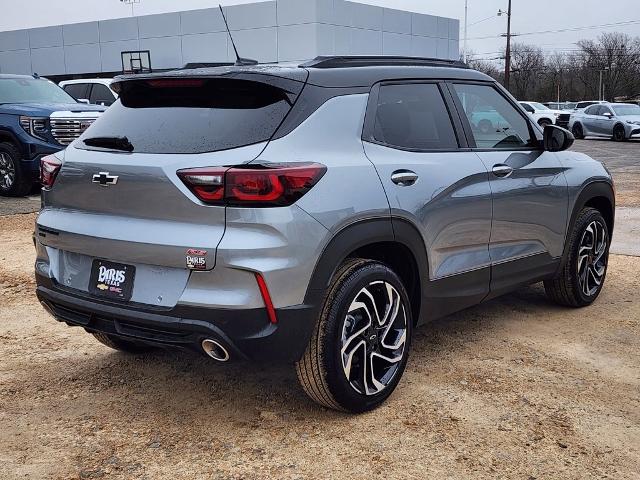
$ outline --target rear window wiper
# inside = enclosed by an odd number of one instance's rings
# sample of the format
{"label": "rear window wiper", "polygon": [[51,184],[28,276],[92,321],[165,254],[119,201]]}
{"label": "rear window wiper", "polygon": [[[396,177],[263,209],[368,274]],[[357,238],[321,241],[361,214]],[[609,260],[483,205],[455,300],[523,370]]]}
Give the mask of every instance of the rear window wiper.
{"label": "rear window wiper", "polygon": [[85,145],[94,147],[132,152],[134,150],[134,146],[130,142],[126,136],[121,137],[97,137],[84,139],[83,142]]}

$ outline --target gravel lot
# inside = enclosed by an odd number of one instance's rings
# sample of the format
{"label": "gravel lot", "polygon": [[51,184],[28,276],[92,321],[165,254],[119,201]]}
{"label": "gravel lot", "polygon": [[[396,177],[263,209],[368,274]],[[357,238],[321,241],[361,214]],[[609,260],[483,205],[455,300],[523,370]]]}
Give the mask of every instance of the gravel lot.
{"label": "gravel lot", "polygon": [[[241,364],[222,366],[189,354],[159,352],[144,356],[127,356],[110,351],[79,329],[71,329],[50,319],[33,295],[31,234],[35,215],[8,215],[6,199],[0,199],[0,452],[0,479],[76,479],[102,478],[135,479],[399,478],[638,479],[640,470],[640,258],[613,255],[606,287],[595,305],[585,310],[564,309],[548,303],[539,284],[418,329],[407,371],[399,387],[385,406],[363,416],[349,416],[325,410],[309,402],[297,385],[293,369],[288,366]],[[605,160],[616,176],[620,204],[628,208],[640,207],[638,183],[640,142],[617,145],[610,142],[576,142],[576,150],[596,149],[595,157]]]}

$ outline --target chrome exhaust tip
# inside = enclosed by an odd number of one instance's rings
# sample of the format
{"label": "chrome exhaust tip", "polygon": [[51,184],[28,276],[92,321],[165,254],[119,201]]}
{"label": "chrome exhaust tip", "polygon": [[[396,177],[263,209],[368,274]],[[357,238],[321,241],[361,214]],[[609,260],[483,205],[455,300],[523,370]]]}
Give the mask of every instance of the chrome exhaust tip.
{"label": "chrome exhaust tip", "polygon": [[219,362],[227,362],[230,358],[229,353],[226,348],[216,341],[211,339],[206,339],[202,341],[202,347],[205,353],[210,357]]}

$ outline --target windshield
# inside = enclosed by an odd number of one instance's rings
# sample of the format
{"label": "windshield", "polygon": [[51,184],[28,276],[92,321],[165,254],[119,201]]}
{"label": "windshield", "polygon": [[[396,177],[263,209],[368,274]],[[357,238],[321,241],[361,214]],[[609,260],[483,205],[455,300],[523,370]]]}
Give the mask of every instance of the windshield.
{"label": "windshield", "polygon": [[54,83],[48,80],[25,77],[26,78],[8,78],[0,79],[0,104],[5,103],[77,103],[72,97]]}
{"label": "windshield", "polygon": [[563,109],[567,110],[571,110],[576,108],[577,107],[577,103],[569,103],[565,105]]}
{"label": "windshield", "polygon": [[622,105],[620,106],[614,106],[613,109],[618,116],[640,116],[640,106],[636,105]]}
{"label": "windshield", "polygon": [[531,102],[530,104],[534,109],[539,110],[548,110],[550,109],[546,106],[540,103],[535,102]]}

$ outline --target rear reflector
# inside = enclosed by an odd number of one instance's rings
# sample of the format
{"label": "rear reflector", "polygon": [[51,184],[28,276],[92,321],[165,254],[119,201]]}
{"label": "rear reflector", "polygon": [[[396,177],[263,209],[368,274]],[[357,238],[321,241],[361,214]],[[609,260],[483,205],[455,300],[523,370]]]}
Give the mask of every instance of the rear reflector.
{"label": "rear reflector", "polygon": [[266,307],[267,313],[269,319],[272,324],[277,324],[277,319],[275,311],[270,294],[265,281],[261,274],[255,273],[256,280]]}
{"label": "rear reflector", "polygon": [[285,164],[264,164],[230,167],[195,168],[177,171],[177,174],[185,184],[202,202],[213,205],[269,207],[280,206],[287,206],[293,204],[311,189],[322,177],[326,171],[326,166],[315,163],[289,163]]}
{"label": "rear reflector", "polygon": [[49,156],[42,157],[40,163],[40,178],[42,186],[45,190],[51,189],[62,166],[62,161],[53,155],[47,155]]}

